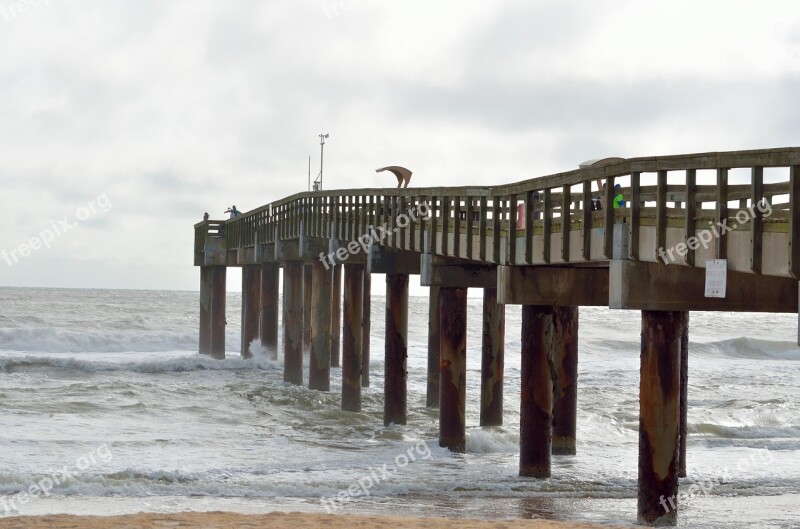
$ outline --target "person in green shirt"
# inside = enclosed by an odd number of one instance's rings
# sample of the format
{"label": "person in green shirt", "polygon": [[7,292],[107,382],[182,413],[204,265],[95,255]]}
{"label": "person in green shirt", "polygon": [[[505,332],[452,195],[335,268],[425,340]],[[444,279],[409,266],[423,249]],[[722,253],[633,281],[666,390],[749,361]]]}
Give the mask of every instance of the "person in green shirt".
{"label": "person in green shirt", "polygon": [[616,183],[614,187],[613,206],[614,209],[625,207],[626,203],[622,194],[621,189],[621,185]]}

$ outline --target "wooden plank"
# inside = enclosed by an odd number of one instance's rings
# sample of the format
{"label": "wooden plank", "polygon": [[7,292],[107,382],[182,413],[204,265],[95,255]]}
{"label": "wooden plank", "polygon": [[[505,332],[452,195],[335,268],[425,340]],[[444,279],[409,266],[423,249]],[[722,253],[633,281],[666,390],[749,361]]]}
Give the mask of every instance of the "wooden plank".
{"label": "wooden plank", "polygon": [[461,246],[460,242],[461,226],[461,215],[462,211],[461,204],[461,197],[457,195],[454,199],[453,222],[454,229],[453,246],[453,255],[456,257],[460,257],[460,252]]}
{"label": "wooden plank", "polygon": [[438,197],[434,196],[431,196],[431,201],[430,205],[431,209],[431,217],[429,223],[429,234],[430,246],[429,251],[431,255],[435,255],[437,242],[438,232],[437,233],[439,221],[437,217],[439,213],[438,209],[439,201]]}
{"label": "wooden plank", "polygon": [[641,172],[631,172],[631,192],[629,208],[630,208],[630,235],[629,254],[631,259],[638,260],[640,256],[639,249],[639,234],[641,219],[641,187],[640,183],[641,177]]}
{"label": "wooden plank", "polygon": [[606,178],[605,202],[604,209],[604,255],[606,259],[613,259],[613,242],[614,222],[613,199],[614,176]]}
{"label": "wooden plank", "polygon": [[442,210],[441,208],[442,216],[442,255],[449,256],[449,237],[450,215],[450,207],[451,197],[442,197]]}
{"label": "wooden plank", "polygon": [[717,171],[717,188],[716,211],[716,219],[719,225],[715,226],[718,233],[715,244],[715,254],[717,259],[727,259],[727,236],[724,229],[720,227],[720,224],[727,224],[728,212],[728,168],[719,168]]}
{"label": "wooden plank", "polygon": [[500,262],[500,229],[501,201],[499,197],[495,196],[493,200],[492,221],[493,225],[493,249],[492,262],[499,264]]}
{"label": "wooden plank", "polygon": [[583,239],[582,258],[588,261],[591,257],[591,239],[592,217],[592,208],[593,200],[591,190],[592,181],[583,181],[583,195],[582,199],[583,203],[582,216],[582,235]]}
{"label": "wooden plank", "polygon": [[790,192],[789,205],[792,219],[790,227],[789,269],[794,278],[800,280],[800,178],[800,165],[793,165],[790,170]]}
{"label": "wooden plank", "polygon": [[535,200],[537,195],[536,191],[530,191],[526,193],[525,204],[525,217],[524,221],[525,229],[525,262],[528,264],[532,264],[533,260],[533,239],[534,235],[533,224],[535,204]]}
{"label": "wooden plank", "polygon": [[[684,242],[688,243],[690,238],[696,237],[696,211],[697,207],[696,194],[697,189],[696,180],[696,169],[690,169],[686,171],[685,195],[686,193],[685,224]],[[695,266],[695,251],[687,246],[686,261],[687,265],[691,266]]]}
{"label": "wooden plank", "polygon": [[657,176],[656,217],[656,238],[655,257],[658,261],[664,263],[658,258],[666,249],[667,211],[667,180],[668,178],[667,171],[658,171]]}
{"label": "wooden plank", "polygon": [[508,201],[509,205],[508,209],[509,221],[509,240],[508,247],[509,249],[506,258],[508,264],[512,264],[516,263],[517,251],[517,216],[518,212],[517,207],[518,200],[516,195],[512,195]]}
{"label": "wooden plank", "polygon": [[562,207],[561,211],[562,219],[562,250],[561,254],[563,262],[569,262],[570,256],[570,242],[571,220],[571,211],[570,213],[571,203],[570,197],[571,191],[571,186],[564,184],[562,192]]}
{"label": "wooden plank", "polygon": [[549,263],[551,260],[550,254],[552,222],[552,205],[551,190],[547,187],[543,192],[544,205],[543,208],[543,259],[545,263]]}
{"label": "wooden plank", "polygon": [[497,273],[498,303],[504,304],[523,305],[590,306],[607,306],[609,297],[609,276],[607,268],[581,267],[528,267],[498,266]]}
{"label": "wooden plank", "polygon": [[466,200],[466,257],[468,259],[473,259],[473,233],[474,221],[473,217],[474,213],[474,197],[467,195]]}
{"label": "wooden plank", "polygon": [[488,218],[487,197],[481,195],[479,205],[479,261],[486,261],[487,251],[487,230]]}
{"label": "wooden plank", "polygon": [[705,298],[705,272],[704,268],[671,265],[625,260],[618,260],[610,262],[609,273],[609,307],[616,309],[671,311],[675,310],[688,311],[753,312],[797,313],[798,308],[798,293],[797,280],[793,278],[763,275],[731,270],[727,271],[727,298]]}
{"label": "wooden plank", "polygon": [[751,192],[752,218],[750,218],[750,257],[751,261],[750,266],[751,270],[756,273],[761,273],[762,269],[762,253],[763,229],[762,214],[757,206],[763,198],[763,167],[753,167],[751,175]]}

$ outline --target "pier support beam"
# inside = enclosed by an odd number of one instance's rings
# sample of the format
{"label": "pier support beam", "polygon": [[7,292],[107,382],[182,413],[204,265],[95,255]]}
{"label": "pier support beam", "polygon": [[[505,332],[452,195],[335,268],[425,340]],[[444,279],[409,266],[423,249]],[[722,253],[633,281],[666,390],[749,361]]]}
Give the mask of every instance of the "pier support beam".
{"label": "pier support beam", "polygon": [[455,452],[465,452],[466,350],[467,288],[448,288],[443,287],[439,289],[440,305],[439,309],[440,315],[440,435],[439,444]]}
{"label": "pier support beam", "polygon": [[426,401],[426,407],[435,409],[439,408],[440,393],[440,314],[439,310],[440,300],[440,292],[439,287],[430,287],[429,296],[428,346],[427,388]]}
{"label": "pier support beam", "polygon": [[242,297],[241,320],[241,355],[245,358],[251,358],[253,355],[250,346],[258,338],[259,330],[259,320],[261,277],[261,270],[259,265],[247,265],[242,268]]}
{"label": "pier support beam", "polygon": [[225,359],[225,353],[226,308],[226,274],[227,268],[224,266],[213,266],[211,274],[211,333],[210,337],[211,345],[211,356],[216,359]]}
{"label": "pier support beam", "polygon": [[303,268],[303,327],[303,345],[304,351],[310,348],[311,342],[312,323],[311,312],[312,303],[313,281],[312,269],[311,265],[306,264]]}
{"label": "pier support beam", "polygon": [[688,434],[687,430],[688,418],[688,354],[689,332],[689,312],[685,312],[685,323],[681,334],[680,345],[681,349],[680,368],[680,403],[679,452],[679,460],[678,477],[687,477],[686,465],[687,447]]}
{"label": "pier support beam", "polygon": [[362,362],[362,326],[364,302],[364,285],[365,265],[344,265],[344,318],[342,346],[342,411],[361,412]]}
{"label": "pier support beam", "polygon": [[283,338],[284,360],[284,381],[297,385],[303,385],[303,321],[304,317],[303,300],[303,278],[304,274],[303,263],[299,261],[289,261],[284,264],[283,289]]}
{"label": "pier support beam", "polygon": [[505,318],[505,305],[497,304],[497,288],[484,288],[483,310],[482,368],[480,426],[499,426],[503,424],[503,393]]}
{"label": "pier support beam", "polygon": [[313,288],[311,304],[311,350],[309,366],[309,389],[324,391],[330,391],[331,320],[332,300],[333,287],[332,283],[333,273],[331,269],[327,269],[322,262],[317,261],[311,264]]}
{"label": "pier support beam", "polygon": [[366,270],[364,274],[363,291],[363,297],[364,301],[362,319],[362,387],[369,387],[370,383],[369,371],[370,367],[370,343],[371,321],[371,274]]}
{"label": "pier support beam", "polygon": [[553,313],[553,333],[552,340],[553,362],[555,368],[553,418],[552,453],[556,455],[576,455],[576,447],[577,382],[578,370],[578,341],[579,311],[578,307],[566,306],[556,306]]}
{"label": "pier support beam", "polygon": [[520,476],[543,478],[551,476],[552,410],[553,406],[552,351],[553,306],[524,305],[522,309],[521,354],[520,458]]}
{"label": "pier support beam", "polygon": [[331,313],[331,367],[340,367],[341,331],[341,295],[342,273],[343,265],[339,264],[333,267],[333,283]]}
{"label": "pier support beam", "polygon": [[385,343],[385,384],[384,425],[388,426],[393,423],[405,425],[407,418],[407,344],[408,322],[408,298],[409,276],[405,274],[386,274],[386,320]]}
{"label": "pier support beam", "polygon": [[679,450],[681,337],[687,321],[688,312],[670,311],[645,311],[642,315],[640,386],[639,453],[638,476],[638,522],[650,525],[675,525],[677,521],[678,465]]}
{"label": "pier support beam", "polygon": [[278,332],[279,296],[278,292],[279,288],[279,265],[276,263],[264,263],[261,267],[260,319],[260,342],[263,348],[267,351],[271,359],[278,359]]}
{"label": "pier support beam", "polygon": [[200,267],[200,304],[199,327],[199,354],[211,355],[211,281],[212,271],[211,267],[205,266]]}

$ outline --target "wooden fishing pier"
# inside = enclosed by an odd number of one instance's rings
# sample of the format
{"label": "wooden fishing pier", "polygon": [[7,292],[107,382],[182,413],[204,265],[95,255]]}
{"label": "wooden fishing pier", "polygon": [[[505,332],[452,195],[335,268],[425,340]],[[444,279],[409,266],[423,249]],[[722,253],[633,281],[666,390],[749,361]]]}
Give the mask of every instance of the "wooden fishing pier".
{"label": "wooden fishing pier", "polygon": [[[579,306],[594,306],[642,311],[638,496],[638,521],[650,525],[676,524],[678,508],[665,508],[665,499],[677,503],[678,477],[686,475],[686,432],[689,312],[696,311],[798,313],[800,266],[800,147],[761,150],[604,160],[584,168],[505,185],[478,187],[334,190],[296,194],[225,221],[205,221],[195,225],[195,265],[201,269],[200,353],[224,359],[226,267],[242,267],[242,355],[248,357],[254,340],[278,355],[278,314],[283,310],[284,381],[303,385],[303,350],[310,349],[308,388],[329,391],[331,366],[342,366],[342,410],[360,411],[362,386],[369,386],[370,274],[386,274],[385,381],[384,424],[406,424],[409,276],[419,276],[421,285],[430,287],[427,406],[439,409],[440,444],[458,452],[465,449],[467,288],[484,289],[480,425],[502,425],[505,322],[504,305],[522,305],[520,475],[546,480],[551,474],[551,454],[575,454]],[[723,259],[725,297],[706,297],[706,260]],[[608,207],[595,212],[592,204],[601,192]],[[624,196],[626,207],[610,208],[618,191]],[[279,304],[279,270],[283,269],[282,308]]]}

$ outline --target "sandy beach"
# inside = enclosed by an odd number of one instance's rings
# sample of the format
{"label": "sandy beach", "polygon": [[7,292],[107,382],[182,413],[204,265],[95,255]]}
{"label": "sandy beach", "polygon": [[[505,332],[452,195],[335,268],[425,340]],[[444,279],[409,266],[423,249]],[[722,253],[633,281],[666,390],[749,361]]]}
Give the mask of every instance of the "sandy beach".
{"label": "sandy beach", "polygon": [[249,515],[220,512],[205,513],[142,514],[106,517],[55,515],[38,517],[19,517],[0,519],[0,529],[147,529],[154,528],[259,529],[308,529],[324,527],[328,529],[376,528],[399,529],[519,529],[583,529],[612,528],[607,525],[559,522],[542,520],[466,520],[447,518],[420,518],[387,516],[329,515],[298,513],[274,513],[263,515]]}

